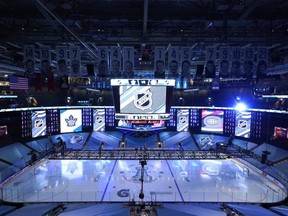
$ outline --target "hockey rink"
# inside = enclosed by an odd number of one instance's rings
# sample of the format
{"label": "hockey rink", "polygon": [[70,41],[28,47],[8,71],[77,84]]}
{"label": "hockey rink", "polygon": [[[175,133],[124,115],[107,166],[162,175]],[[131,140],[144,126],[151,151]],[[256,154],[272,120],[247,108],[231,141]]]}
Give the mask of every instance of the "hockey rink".
{"label": "hockey rink", "polygon": [[[19,174],[2,185],[1,192],[2,200],[10,202],[19,202],[23,203],[28,202],[128,202],[132,200],[139,201],[141,167],[138,160],[47,160],[45,159],[33,166],[25,169]],[[287,195],[287,191],[279,182],[268,177],[245,165],[237,159],[227,159],[225,160],[149,160],[144,168],[144,201],[163,202],[235,202],[264,203],[277,202],[283,200]]]}

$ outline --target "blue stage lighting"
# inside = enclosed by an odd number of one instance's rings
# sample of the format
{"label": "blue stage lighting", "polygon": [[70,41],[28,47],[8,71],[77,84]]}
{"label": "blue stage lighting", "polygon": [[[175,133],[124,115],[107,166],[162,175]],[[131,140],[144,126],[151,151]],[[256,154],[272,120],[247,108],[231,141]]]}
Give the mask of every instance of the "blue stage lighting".
{"label": "blue stage lighting", "polygon": [[247,108],[246,104],[245,104],[241,102],[240,102],[236,104],[235,109],[239,111],[243,111],[247,109]]}

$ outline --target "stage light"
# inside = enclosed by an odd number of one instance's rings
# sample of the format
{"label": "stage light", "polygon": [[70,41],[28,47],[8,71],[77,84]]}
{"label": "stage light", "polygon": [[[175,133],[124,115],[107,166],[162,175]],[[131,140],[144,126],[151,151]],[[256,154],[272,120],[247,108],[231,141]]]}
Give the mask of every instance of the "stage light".
{"label": "stage light", "polygon": [[246,104],[240,102],[236,104],[238,105],[235,106],[235,109],[239,111],[243,111],[247,109],[247,108]]}

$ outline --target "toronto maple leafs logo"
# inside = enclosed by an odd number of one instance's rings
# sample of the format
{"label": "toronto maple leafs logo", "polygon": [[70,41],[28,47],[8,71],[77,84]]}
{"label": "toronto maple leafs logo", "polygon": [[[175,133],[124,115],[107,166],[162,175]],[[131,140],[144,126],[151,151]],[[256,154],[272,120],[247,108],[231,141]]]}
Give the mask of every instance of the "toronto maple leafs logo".
{"label": "toronto maple leafs logo", "polygon": [[68,119],[67,117],[65,120],[67,124],[68,127],[74,127],[76,124],[77,118],[74,118],[73,115],[70,115]]}
{"label": "toronto maple leafs logo", "polygon": [[147,89],[147,90],[143,92],[139,92],[135,94],[134,99],[134,103],[135,107],[139,109],[144,110],[151,108],[152,104],[152,95],[153,93],[149,90],[151,89]]}

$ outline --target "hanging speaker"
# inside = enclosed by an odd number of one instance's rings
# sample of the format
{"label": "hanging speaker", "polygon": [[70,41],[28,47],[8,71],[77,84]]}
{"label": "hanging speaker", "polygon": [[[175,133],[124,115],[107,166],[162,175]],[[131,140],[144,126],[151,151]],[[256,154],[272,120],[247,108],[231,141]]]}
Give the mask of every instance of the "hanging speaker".
{"label": "hanging speaker", "polygon": [[86,65],[87,71],[88,76],[95,76],[94,71],[94,65],[92,64],[88,64]]}

